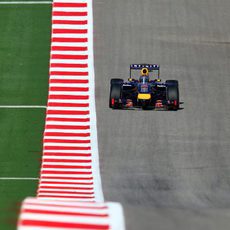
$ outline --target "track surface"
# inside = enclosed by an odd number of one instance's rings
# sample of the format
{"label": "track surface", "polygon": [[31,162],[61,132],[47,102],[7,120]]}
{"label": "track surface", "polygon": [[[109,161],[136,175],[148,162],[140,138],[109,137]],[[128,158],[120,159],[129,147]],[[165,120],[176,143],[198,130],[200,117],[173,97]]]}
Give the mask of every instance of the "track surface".
{"label": "track surface", "polygon": [[[229,229],[230,205],[230,105],[229,101],[230,95],[230,29],[229,25],[230,17],[230,0],[174,0],[146,0],[142,1],[134,0],[94,0],[94,39],[96,80],[96,97],[100,160],[103,186],[106,200],[119,201],[124,206],[128,230],[148,229]],[[108,108],[109,86],[110,78],[115,77],[128,78],[129,63],[154,63],[161,64],[161,75],[163,79],[179,79],[182,109],[176,112],[136,111],[113,111]]]}

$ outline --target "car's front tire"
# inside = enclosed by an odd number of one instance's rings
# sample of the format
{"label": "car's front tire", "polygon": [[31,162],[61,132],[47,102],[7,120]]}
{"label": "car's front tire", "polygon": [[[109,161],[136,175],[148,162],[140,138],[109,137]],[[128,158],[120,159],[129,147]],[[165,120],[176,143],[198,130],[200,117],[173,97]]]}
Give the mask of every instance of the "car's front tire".
{"label": "car's front tire", "polygon": [[111,108],[116,109],[120,108],[120,102],[122,98],[122,85],[124,81],[122,80],[124,79],[111,79],[110,91],[109,106]]}

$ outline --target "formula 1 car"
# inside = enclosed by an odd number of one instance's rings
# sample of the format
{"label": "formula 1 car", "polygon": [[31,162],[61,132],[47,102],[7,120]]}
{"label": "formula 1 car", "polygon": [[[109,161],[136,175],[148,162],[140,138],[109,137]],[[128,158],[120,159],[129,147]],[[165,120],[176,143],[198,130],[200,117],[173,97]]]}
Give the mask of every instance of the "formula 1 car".
{"label": "formula 1 car", "polygon": [[113,109],[132,109],[136,108],[149,109],[178,110],[179,108],[179,84],[177,80],[167,80],[164,82],[161,81],[160,76],[160,66],[155,64],[130,64],[130,76],[125,83],[123,79],[115,78],[111,79],[110,86],[110,92],[109,107]]}

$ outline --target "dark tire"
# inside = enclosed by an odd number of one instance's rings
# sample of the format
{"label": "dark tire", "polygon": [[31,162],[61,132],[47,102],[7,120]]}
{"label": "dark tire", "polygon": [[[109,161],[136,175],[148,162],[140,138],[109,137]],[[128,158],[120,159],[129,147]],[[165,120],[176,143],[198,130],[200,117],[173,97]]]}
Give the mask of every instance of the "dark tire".
{"label": "dark tire", "polygon": [[179,108],[179,102],[180,104],[179,97],[179,90],[178,85],[174,84],[170,85],[167,86],[166,94],[167,100],[170,101],[176,102],[176,104],[170,105],[168,106],[168,110],[178,110]]}
{"label": "dark tire", "polygon": [[[122,84],[115,84],[117,83],[113,84],[115,83],[111,84],[110,91],[109,107],[112,108],[116,109],[120,108],[120,106],[119,102],[122,96]],[[113,99],[114,101],[112,104]]]}
{"label": "dark tire", "polygon": [[165,83],[171,86],[171,85],[175,85],[179,86],[179,84],[178,80],[166,80]]}
{"label": "dark tire", "polygon": [[111,85],[114,84],[121,84],[125,81],[122,79],[116,78],[112,78],[114,79],[111,79],[110,83]]}

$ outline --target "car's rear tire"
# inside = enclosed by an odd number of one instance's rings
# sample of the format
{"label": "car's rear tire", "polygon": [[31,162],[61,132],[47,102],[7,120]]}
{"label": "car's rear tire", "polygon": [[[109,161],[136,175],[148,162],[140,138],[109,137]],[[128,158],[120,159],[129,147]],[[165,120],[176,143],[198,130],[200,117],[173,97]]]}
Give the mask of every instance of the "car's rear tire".
{"label": "car's rear tire", "polygon": [[121,84],[125,81],[122,79],[118,78],[114,78],[113,79],[112,78],[110,82],[111,86],[113,84]]}
{"label": "car's rear tire", "polygon": [[174,84],[170,85],[168,85],[166,91],[166,99],[172,103],[173,104],[168,105],[167,108],[169,110],[178,110],[179,108],[179,102],[180,104],[179,97],[179,90],[178,85]]}
{"label": "car's rear tire", "polygon": [[172,86],[170,85],[175,85],[179,86],[179,84],[178,80],[166,80],[165,82],[166,84]]}
{"label": "car's rear tire", "polygon": [[121,103],[120,102],[122,98],[122,89],[123,79],[111,79],[110,94],[109,103],[109,107],[115,109],[119,109],[121,107]]}

